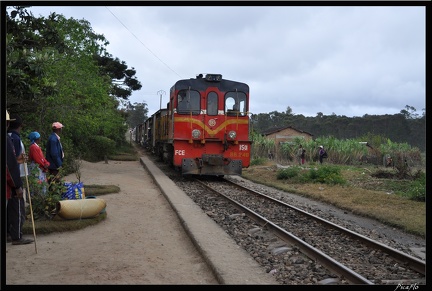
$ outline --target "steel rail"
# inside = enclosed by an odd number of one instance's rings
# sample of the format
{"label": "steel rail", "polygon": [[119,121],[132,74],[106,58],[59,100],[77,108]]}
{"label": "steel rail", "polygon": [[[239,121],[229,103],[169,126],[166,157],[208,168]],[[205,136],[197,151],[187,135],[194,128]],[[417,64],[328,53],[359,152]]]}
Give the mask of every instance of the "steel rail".
{"label": "steel rail", "polygon": [[219,195],[234,205],[241,211],[245,212],[248,216],[259,224],[267,227],[283,240],[290,243],[298,246],[303,253],[313,260],[319,261],[322,265],[340,275],[353,284],[362,284],[373,285],[374,283],[337,261],[327,255],[299,238],[281,228],[265,218],[234,200],[212,188],[205,183],[199,180],[195,180],[199,183],[211,191]]}
{"label": "steel rail", "polygon": [[380,242],[371,239],[367,237],[336,224],[322,218],[279,200],[243,186],[236,183],[232,181],[224,179],[227,182],[239,188],[249,191],[274,202],[283,205],[301,213],[306,216],[312,218],[317,221],[321,223],[331,227],[353,238],[358,240],[368,246],[377,249],[386,253],[396,260],[421,274],[425,275],[426,271],[426,262],[420,259],[419,259],[395,249]]}

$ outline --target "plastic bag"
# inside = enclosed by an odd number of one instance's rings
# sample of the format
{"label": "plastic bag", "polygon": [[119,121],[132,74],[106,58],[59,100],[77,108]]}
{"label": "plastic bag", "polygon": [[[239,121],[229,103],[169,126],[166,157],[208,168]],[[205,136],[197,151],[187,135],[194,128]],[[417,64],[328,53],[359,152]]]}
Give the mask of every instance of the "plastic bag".
{"label": "plastic bag", "polygon": [[70,200],[83,199],[85,198],[84,187],[82,182],[77,183],[71,182],[64,182],[64,186],[66,186],[66,190],[63,194],[62,192],[61,198],[65,200]]}

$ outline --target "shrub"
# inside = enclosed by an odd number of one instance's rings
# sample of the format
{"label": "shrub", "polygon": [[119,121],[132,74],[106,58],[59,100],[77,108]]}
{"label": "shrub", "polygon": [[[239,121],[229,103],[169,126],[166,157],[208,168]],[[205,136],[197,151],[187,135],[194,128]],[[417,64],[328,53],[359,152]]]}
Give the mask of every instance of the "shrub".
{"label": "shrub", "polygon": [[61,201],[61,196],[65,189],[63,181],[56,183],[49,184],[45,182],[40,183],[37,177],[38,169],[34,168],[27,178],[28,179],[31,196],[31,204],[33,215],[35,219],[42,218],[46,218],[51,219],[56,210],[57,202]]}
{"label": "shrub", "polygon": [[334,185],[337,184],[345,184],[346,182],[344,178],[342,177],[341,170],[339,167],[330,165],[328,166],[322,166],[317,169],[311,169],[309,172],[309,179],[315,182],[326,184]]}
{"label": "shrub", "polygon": [[258,165],[264,165],[267,161],[267,159],[263,158],[255,158],[251,160],[250,164],[251,166]]}
{"label": "shrub", "polygon": [[115,152],[116,146],[115,142],[112,140],[106,137],[100,136],[94,136],[90,138],[89,137],[89,142],[87,144],[88,149],[86,153],[85,159],[89,161],[98,161],[102,160],[107,156]]}
{"label": "shrub", "polygon": [[408,197],[410,200],[419,201],[425,202],[426,198],[426,177],[425,173],[421,173],[417,179],[411,182],[407,191],[404,196]]}
{"label": "shrub", "polygon": [[277,178],[278,180],[287,179],[293,178],[298,176],[300,172],[300,168],[298,167],[288,167],[290,168],[280,169],[277,172]]}

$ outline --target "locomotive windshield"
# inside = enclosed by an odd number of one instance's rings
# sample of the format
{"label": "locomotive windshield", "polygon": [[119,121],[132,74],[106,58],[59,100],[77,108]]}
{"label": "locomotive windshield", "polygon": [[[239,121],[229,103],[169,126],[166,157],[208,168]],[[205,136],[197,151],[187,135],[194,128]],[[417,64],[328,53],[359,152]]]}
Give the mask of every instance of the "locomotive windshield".
{"label": "locomotive windshield", "polygon": [[217,93],[213,92],[210,92],[208,95],[207,100],[207,114],[210,115],[214,116],[218,114],[218,98]]}
{"label": "locomotive windshield", "polygon": [[200,112],[200,95],[198,91],[190,90],[182,90],[178,92],[177,101],[177,112],[180,114],[190,114],[192,111],[192,114],[199,114]]}
{"label": "locomotive windshield", "polygon": [[246,94],[243,92],[227,92],[225,96],[225,113],[226,111],[228,115],[234,115],[245,116],[247,113]]}

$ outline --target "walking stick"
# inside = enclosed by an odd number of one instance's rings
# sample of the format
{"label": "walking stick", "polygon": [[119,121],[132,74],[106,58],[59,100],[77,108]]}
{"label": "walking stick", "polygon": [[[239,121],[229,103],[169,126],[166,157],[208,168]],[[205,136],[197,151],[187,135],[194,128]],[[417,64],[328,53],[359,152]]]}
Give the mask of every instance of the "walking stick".
{"label": "walking stick", "polygon": [[29,200],[30,210],[32,222],[33,232],[34,237],[35,251],[37,255],[37,253],[36,236],[34,220],[32,208],[31,197],[29,184],[28,179],[28,172],[26,160],[26,157],[24,157],[24,166],[26,182],[28,194]]}

